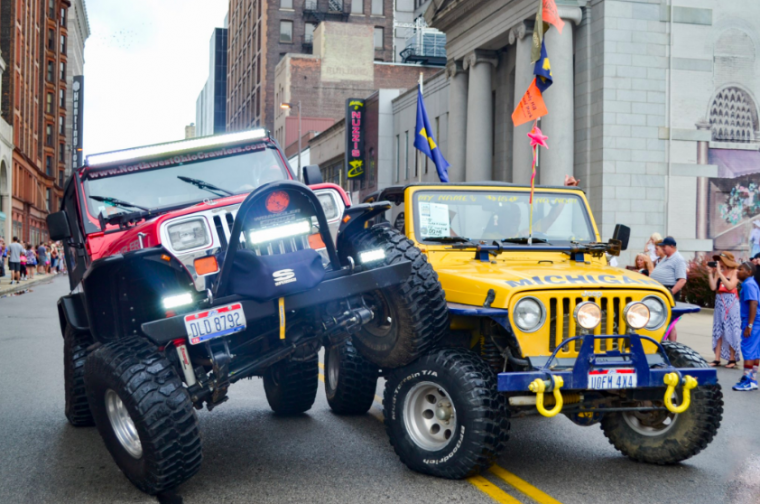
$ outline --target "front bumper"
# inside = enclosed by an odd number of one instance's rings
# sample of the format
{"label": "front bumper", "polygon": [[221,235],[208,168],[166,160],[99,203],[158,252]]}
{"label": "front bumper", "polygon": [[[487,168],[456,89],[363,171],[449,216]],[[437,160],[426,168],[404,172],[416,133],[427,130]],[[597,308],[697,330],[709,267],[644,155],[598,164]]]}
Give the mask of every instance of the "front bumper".
{"label": "front bumper", "polygon": [[[695,378],[699,386],[717,385],[717,371],[713,368],[676,368],[672,366],[662,346],[654,339],[633,333],[621,337],[630,340],[630,352],[623,352],[612,350],[597,354],[594,350],[594,342],[598,339],[620,339],[621,335],[602,336],[588,335],[575,337],[564,341],[541,368],[523,372],[505,372],[498,375],[497,389],[501,392],[527,392],[531,383],[537,379],[552,381],[558,377],[564,382],[563,391],[589,389],[589,371],[617,368],[634,368],[637,375],[637,388],[666,388],[664,381],[666,375],[674,372],[681,378],[688,375]],[[557,360],[556,355],[562,347],[576,340],[582,340],[582,345],[574,365],[565,367],[554,366]],[[641,341],[646,340],[657,345],[659,359],[648,358]]]}
{"label": "front bumper", "polygon": [[[356,295],[402,283],[411,273],[411,262],[406,261],[370,270],[354,273],[347,269],[325,273],[325,278],[318,286],[310,290],[285,297],[285,309],[289,311],[340,300]],[[179,338],[187,338],[183,314],[155,321],[143,323],[141,329],[148,339],[160,346]],[[215,299],[212,304],[200,307],[199,310],[222,306],[237,302],[242,304],[248,327],[252,326],[254,321],[278,315],[277,300],[259,302],[234,295]]]}

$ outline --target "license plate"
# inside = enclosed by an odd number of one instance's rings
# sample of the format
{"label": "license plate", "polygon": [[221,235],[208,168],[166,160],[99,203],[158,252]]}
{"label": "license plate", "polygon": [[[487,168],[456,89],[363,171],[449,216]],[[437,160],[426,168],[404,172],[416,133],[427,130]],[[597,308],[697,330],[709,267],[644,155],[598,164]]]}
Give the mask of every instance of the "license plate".
{"label": "license plate", "polygon": [[212,339],[240,332],[246,328],[246,321],[243,309],[241,303],[236,303],[201,312],[185,315],[184,320],[189,342],[192,346]]}
{"label": "license plate", "polygon": [[588,372],[588,389],[600,390],[615,389],[624,389],[635,388],[637,385],[637,375],[635,369],[625,368],[613,368],[609,369],[597,369]]}

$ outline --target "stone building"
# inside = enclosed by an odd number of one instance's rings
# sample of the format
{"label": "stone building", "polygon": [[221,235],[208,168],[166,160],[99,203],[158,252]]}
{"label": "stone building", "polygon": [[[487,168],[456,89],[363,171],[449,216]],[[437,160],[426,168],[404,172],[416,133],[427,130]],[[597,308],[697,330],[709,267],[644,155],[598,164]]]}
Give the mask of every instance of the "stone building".
{"label": "stone building", "polygon": [[[68,16],[67,72],[65,98],[65,108],[67,112],[65,137],[66,141],[66,160],[65,175],[67,176],[71,173],[74,158],[72,154],[78,146],[82,145],[81,130],[74,136],[74,122],[76,118],[74,112],[74,78],[84,74],[84,49],[86,41],[90,35],[90,29],[85,0],[72,0]],[[80,107],[83,101],[81,98],[78,102]],[[81,159],[81,152],[76,157]],[[80,115],[83,110],[79,110]]]}
{"label": "stone building", "polygon": [[12,186],[12,233],[22,240],[35,243],[47,239],[46,217],[51,210],[56,208],[61,197],[66,165],[66,116],[65,98],[67,90],[67,55],[69,43],[69,0],[45,0],[36,2],[0,1],[0,52],[8,67],[2,78],[2,117],[13,127]]}
{"label": "stone building", "polygon": [[[543,94],[549,113],[540,123],[551,149],[543,151],[538,176],[541,184],[560,185],[566,173],[581,179],[605,241],[617,222],[632,226],[631,254],[641,249],[652,232],[674,235],[682,252],[689,254],[727,249],[745,257],[760,247],[760,128],[756,90],[760,84],[760,66],[757,55],[760,44],[760,4],[710,0],[557,0],[558,11],[565,23],[562,35],[552,26],[545,38],[555,83]],[[438,124],[438,143],[450,163],[451,180],[500,180],[529,184],[532,153],[526,135],[531,125],[512,127],[511,113],[533,78],[530,51],[533,22],[538,5],[537,0],[432,0],[424,14],[429,25],[447,33],[447,72],[429,79],[424,90],[429,117]],[[387,167],[401,183],[413,180],[413,147],[406,156],[405,135],[413,133],[415,95],[411,90],[394,100],[395,165]],[[421,178],[437,179],[433,169]],[[623,255],[623,265],[631,261],[630,255]]]}
{"label": "stone building", "polygon": [[314,32],[319,22],[332,21],[348,24],[358,24],[372,27],[374,45],[373,60],[390,62],[394,59],[393,38],[394,0],[229,0],[229,28],[227,130],[232,131],[258,126],[273,130],[275,119],[275,67],[287,53],[301,53],[308,54],[312,53]]}
{"label": "stone building", "polygon": [[286,54],[275,69],[275,118],[273,135],[284,148],[297,141],[297,107],[286,110],[279,108],[280,103],[301,103],[302,135],[310,130],[323,131],[335,121],[345,116],[345,99],[350,98],[362,98],[368,96],[378,89],[415,88],[421,74],[429,76],[440,71],[440,67],[398,64],[374,61],[373,27],[366,25],[324,22],[319,25],[314,34],[314,55]]}

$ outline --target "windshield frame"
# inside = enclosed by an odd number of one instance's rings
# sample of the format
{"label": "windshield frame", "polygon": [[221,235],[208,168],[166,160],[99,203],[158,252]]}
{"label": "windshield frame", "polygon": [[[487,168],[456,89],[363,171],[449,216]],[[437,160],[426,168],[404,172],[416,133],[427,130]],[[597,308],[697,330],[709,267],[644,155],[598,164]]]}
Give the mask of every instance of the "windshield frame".
{"label": "windshield frame", "polygon": [[[405,211],[407,215],[407,225],[411,223],[413,227],[410,234],[407,230],[407,235],[417,243],[423,244],[427,247],[435,247],[450,248],[454,243],[443,243],[427,240],[419,236],[418,229],[420,228],[419,213],[416,207],[419,195],[426,192],[433,193],[447,192],[459,194],[476,193],[509,193],[530,194],[530,188],[524,187],[515,187],[493,186],[459,185],[449,186],[444,184],[433,186],[410,187],[405,202]],[[587,200],[584,193],[580,190],[571,188],[565,189],[558,188],[554,189],[536,188],[534,197],[548,196],[571,195],[579,199],[583,208],[584,219],[591,232],[593,240],[587,241],[579,241],[579,243],[599,242],[599,232]],[[558,249],[567,248],[567,241],[556,241],[549,244],[540,243],[533,246],[539,245],[545,248],[554,246]],[[507,249],[520,249],[530,248],[531,246],[506,242],[502,244]],[[466,236],[475,244],[485,241],[489,244],[495,240],[484,240],[474,237]]]}
{"label": "windshield frame", "polygon": [[[169,153],[147,159],[127,160],[114,165],[92,168],[85,166],[76,174],[76,180],[79,185],[80,209],[82,213],[83,227],[86,235],[102,232],[98,216],[92,214],[87,182],[94,180],[128,176],[132,173],[136,174],[180,167],[182,166],[247,155],[270,149],[274,151],[274,160],[283,169],[286,177],[281,180],[294,180],[294,175],[289,165],[284,159],[277,145],[267,139],[252,141],[242,144],[215,146],[211,149],[203,149],[199,151],[189,152]],[[147,218],[153,218],[159,214],[187,208],[207,200],[213,200],[248,194],[252,191],[244,191],[230,196],[216,196],[208,192],[206,197],[194,198],[186,202],[169,204],[150,208],[150,212],[138,211],[145,214]],[[108,224],[106,228],[106,233],[121,230],[117,224]],[[191,159],[194,155],[222,152],[224,154],[215,154],[202,159]],[[142,168],[141,165],[149,165],[154,163],[164,164],[156,167]],[[120,213],[124,215],[132,212],[126,211]],[[104,172],[111,172],[111,175],[105,175]],[[104,195],[112,197],[119,197],[114,195]],[[122,173],[112,173],[118,171]]]}

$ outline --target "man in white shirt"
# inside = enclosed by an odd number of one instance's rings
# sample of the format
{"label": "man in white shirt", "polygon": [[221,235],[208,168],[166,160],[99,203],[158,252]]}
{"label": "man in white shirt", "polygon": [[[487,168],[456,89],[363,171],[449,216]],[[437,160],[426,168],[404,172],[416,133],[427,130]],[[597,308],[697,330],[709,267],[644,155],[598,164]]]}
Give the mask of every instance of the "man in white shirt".
{"label": "man in white shirt", "polygon": [[11,286],[15,280],[17,284],[20,283],[20,276],[21,254],[25,252],[24,247],[19,242],[18,237],[13,237],[12,242],[8,248],[9,264],[9,268],[11,272]]}

